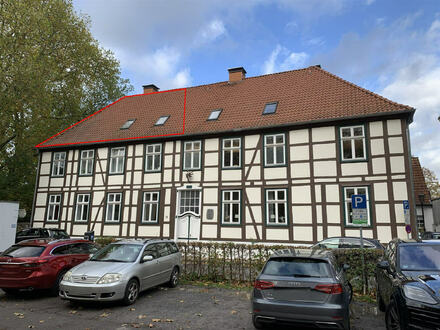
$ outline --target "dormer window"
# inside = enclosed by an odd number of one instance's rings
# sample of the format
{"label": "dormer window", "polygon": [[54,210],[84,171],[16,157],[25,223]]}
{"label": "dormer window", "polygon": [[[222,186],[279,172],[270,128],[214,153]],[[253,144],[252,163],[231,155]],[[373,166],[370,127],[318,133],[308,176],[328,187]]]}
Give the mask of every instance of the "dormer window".
{"label": "dormer window", "polygon": [[271,102],[266,104],[264,109],[263,114],[272,114],[276,112],[278,102]]}
{"label": "dormer window", "polygon": [[222,109],[216,109],[212,111],[209,116],[207,120],[210,121],[217,120],[219,117],[222,111]]}
{"label": "dormer window", "polygon": [[127,129],[131,127],[132,125],[136,120],[137,119],[130,119],[126,121],[120,128],[121,130],[123,129]]}
{"label": "dormer window", "polygon": [[167,121],[170,116],[161,116],[157,121],[155,124],[155,126],[159,126],[164,125],[166,121]]}

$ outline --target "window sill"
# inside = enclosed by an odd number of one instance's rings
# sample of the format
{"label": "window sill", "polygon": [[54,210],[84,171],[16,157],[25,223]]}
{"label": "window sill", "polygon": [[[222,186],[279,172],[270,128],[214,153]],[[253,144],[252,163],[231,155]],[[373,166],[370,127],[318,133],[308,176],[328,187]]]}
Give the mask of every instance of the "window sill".
{"label": "window sill", "polygon": [[159,224],[159,222],[155,221],[157,222],[140,222],[139,225],[144,226],[158,226]]}
{"label": "window sill", "polygon": [[348,224],[344,224],[345,229],[346,228],[355,229],[361,229],[359,228],[367,229],[371,229],[372,227],[372,225],[371,224],[365,225],[360,225]]}
{"label": "window sill", "polygon": [[241,222],[239,223],[221,223],[221,226],[224,227],[241,227]]}
{"label": "window sill", "polygon": [[276,164],[272,165],[264,164],[264,168],[276,168],[283,167],[287,167],[287,164],[285,163],[283,164]]}
{"label": "window sill", "polygon": [[108,172],[109,177],[110,176],[117,175],[124,175],[124,172],[112,173]]}
{"label": "window sill", "polygon": [[162,169],[157,169],[159,170],[144,170],[144,174],[157,173],[161,173],[162,171]]}
{"label": "window sill", "polygon": [[240,170],[243,168],[240,166],[236,166],[238,167],[223,167],[220,169],[225,170]]}
{"label": "window sill", "polygon": [[352,159],[354,160],[346,159],[348,160],[341,159],[341,161],[339,162],[344,163],[353,163],[368,162],[368,159]]}
{"label": "window sill", "polygon": [[266,227],[287,227],[290,225],[287,223],[267,223],[266,221]]}
{"label": "window sill", "polygon": [[110,224],[118,225],[122,222],[120,221],[111,221],[107,220],[103,222],[106,224],[112,225]]}
{"label": "window sill", "polygon": [[92,173],[90,174],[78,174],[78,177],[91,177],[95,174]]}

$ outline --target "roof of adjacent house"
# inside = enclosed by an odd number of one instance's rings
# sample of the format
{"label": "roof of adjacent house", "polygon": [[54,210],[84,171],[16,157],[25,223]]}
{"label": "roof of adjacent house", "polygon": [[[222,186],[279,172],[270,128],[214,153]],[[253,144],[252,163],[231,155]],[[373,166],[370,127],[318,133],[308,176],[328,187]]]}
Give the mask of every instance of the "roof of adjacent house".
{"label": "roof of adjacent house", "polygon": [[[89,144],[163,136],[192,135],[255,129],[278,126],[304,124],[325,121],[398,113],[413,113],[415,108],[393,102],[383,97],[344,80],[316,66],[312,66],[302,69],[247,78],[237,82],[223,82],[180,89],[124,97],[87,118],[41,143],[37,147],[49,147],[89,143]],[[263,115],[263,109],[268,102],[277,102],[276,113]],[[206,120],[214,109],[223,109],[218,120]],[[160,116],[170,116],[163,126],[154,125]],[[120,129],[128,119],[137,119],[128,129]]]}
{"label": "roof of adjacent house", "polygon": [[421,205],[421,199],[418,197],[422,194],[424,195],[423,202],[424,205],[429,204],[430,206],[431,202],[430,193],[427,187],[424,177],[422,168],[419,161],[418,157],[412,157],[412,165],[414,185],[414,191],[415,195],[416,205]]}

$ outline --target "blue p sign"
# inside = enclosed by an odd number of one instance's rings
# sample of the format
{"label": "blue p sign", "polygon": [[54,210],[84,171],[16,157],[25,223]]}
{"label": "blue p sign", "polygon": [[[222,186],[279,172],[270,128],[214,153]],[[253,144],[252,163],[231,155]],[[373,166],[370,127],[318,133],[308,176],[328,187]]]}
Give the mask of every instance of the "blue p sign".
{"label": "blue p sign", "polygon": [[366,195],[352,195],[352,208],[355,209],[365,209],[367,208],[366,203]]}

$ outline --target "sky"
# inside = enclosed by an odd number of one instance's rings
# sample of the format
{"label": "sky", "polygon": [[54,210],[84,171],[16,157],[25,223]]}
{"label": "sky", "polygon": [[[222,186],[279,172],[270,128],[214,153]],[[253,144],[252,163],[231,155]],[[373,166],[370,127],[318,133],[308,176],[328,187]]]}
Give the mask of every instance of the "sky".
{"label": "sky", "polygon": [[135,94],[142,93],[142,85],[154,83],[162,90],[224,81],[228,79],[227,68],[242,66],[247,70],[247,76],[252,76],[301,68],[318,64],[324,69],[345,79],[397,102],[409,105],[417,109],[410,129],[412,154],[419,157],[422,165],[432,170],[440,177],[440,62],[440,0],[221,0],[129,0],[72,0],[78,14],[90,16],[91,31],[102,47],[111,50],[120,62],[123,78],[128,78],[133,86]]}

